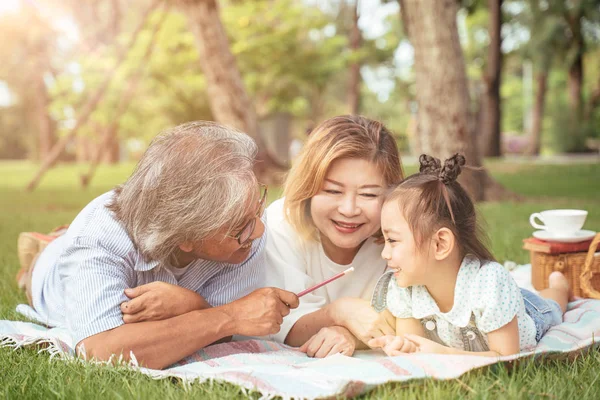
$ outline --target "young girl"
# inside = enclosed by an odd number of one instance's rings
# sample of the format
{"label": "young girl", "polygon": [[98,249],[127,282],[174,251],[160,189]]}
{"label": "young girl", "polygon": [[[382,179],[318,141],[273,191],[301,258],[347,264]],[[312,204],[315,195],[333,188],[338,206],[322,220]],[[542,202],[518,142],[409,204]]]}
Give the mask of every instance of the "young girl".
{"label": "young girl", "polygon": [[398,185],[385,200],[382,212],[382,229],[386,242],[382,255],[391,270],[379,280],[371,302],[377,311],[387,308],[396,318],[396,336],[386,335],[369,341],[369,346],[382,348],[389,356],[419,351],[429,353],[459,354],[469,352],[485,356],[509,355],[533,348],[549,328],[562,322],[569,295],[568,281],[561,273],[555,272],[549,278],[550,287],[538,295],[519,288],[507,270],[496,262],[477,236],[478,230],[474,206],[468,195],[456,180],[465,162],[464,157],[458,154],[445,161],[443,168],[438,159],[423,154],[420,158],[420,173],[411,176]]}

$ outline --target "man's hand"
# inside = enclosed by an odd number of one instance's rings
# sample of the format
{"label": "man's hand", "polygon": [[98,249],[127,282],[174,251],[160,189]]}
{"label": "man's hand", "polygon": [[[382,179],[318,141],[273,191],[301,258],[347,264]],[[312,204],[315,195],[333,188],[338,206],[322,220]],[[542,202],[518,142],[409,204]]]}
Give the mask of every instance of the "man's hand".
{"label": "man's hand", "polygon": [[260,288],[240,299],[226,305],[221,308],[231,317],[235,324],[235,331],[237,335],[250,336],[262,336],[277,333],[279,330],[284,317],[290,313],[290,308],[296,308],[299,304],[299,299],[294,293],[276,288]]}
{"label": "man's hand", "polygon": [[151,283],[132,288],[125,289],[125,293],[131,300],[122,303],[120,307],[123,314],[123,321],[126,323],[134,323],[148,321],[155,321],[167,319],[195,310],[209,308],[210,306],[200,295],[193,291],[182,287],[164,282],[157,281]]}
{"label": "man's hand", "polygon": [[350,332],[365,344],[371,339],[387,335],[395,335],[395,318],[388,310],[378,313],[373,309],[368,301],[357,298],[341,298],[331,304],[331,309],[332,317],[336,324],[346,327]]}
{"label": "man's hand", "polygon": [[323,327],[318,333],[314,335],[305,343],[301,346],[299,350],[306,353],[309,357],[321,358],[340,353],[347,356],[352,356],[357,344],[357,340],[348,329],[340,326]]}
{"label": "man's hand", "polygon": [[380,348],[389,356],[395,356],[400,355],[406,353],[411,353],[417,351],[417,346],[411,341],[399,336],[387,335],[369,340],[368,345],[372,348]]}

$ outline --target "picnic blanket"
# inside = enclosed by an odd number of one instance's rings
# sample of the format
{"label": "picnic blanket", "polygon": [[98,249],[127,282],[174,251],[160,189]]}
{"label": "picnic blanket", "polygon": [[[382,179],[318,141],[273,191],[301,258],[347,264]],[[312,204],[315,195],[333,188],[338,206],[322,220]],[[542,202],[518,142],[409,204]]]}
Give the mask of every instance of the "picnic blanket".
{"label": "picnic blanket", "polygon": [[[570,353],[584,350],[596,345],[594,338],[600,334],[600,300],[578,300],[570,303],[562,324],[552,328],[542,339],[534,351],[500,358],[492,357],[421,354],[411,354],[395,357],[388,357],[381,351],[359,351],[352,357],[336,355],[323,359],[313,359],[291,347],[269,341],[253,339],[213,345],[202,350],[164,370],[155,370],[139,367],[133,362],[131,367],[156,379],[176,377],[186,382],[213,380],[224,381],[260,392],[264,397],[280,396],[284,398],[318,398],[344,396],[351,397],[366,392],[383,383],[423,378],[448,379],[456,378],[471,370],[500,362],[506,362],[525,357],[565,356]],[[74,358],[74,352],[69,334],[62,328],[49,329],[37,324],[11,321],[0,321],[0,345],[16,348],[36,344],[45,344],[40,351],[48,351],[51,356],[65,359]]]}

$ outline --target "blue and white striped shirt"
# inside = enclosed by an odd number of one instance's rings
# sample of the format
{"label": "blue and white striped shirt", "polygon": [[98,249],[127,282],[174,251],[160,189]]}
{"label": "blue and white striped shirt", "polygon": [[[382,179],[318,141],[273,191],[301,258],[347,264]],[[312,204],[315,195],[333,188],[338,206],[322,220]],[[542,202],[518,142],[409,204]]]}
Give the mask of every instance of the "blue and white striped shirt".
{"label": "blue and white striped shirt", "polygon": [[264,248],[267,234],[254,242],[250,257],[242,265],[203,260],[193,261],[178,280],[171,270],[155,261],[145,262],[120,222],[115,218],[114,213],[105,207],[112,200],[113,192],[108,192],[89,203],[74,220],[65,234],[52,242],[43,252],[36,263],[32,285],[33,306],[40,316],[51,325],[65,326],[71,334],[75,345],[85,338],[124,324],[120,307],[121,303],[128,300],[124,293],[125,289],[157,281],[178,285],[196,292],[213,306],[219,306],[237,299],[264,285]]}

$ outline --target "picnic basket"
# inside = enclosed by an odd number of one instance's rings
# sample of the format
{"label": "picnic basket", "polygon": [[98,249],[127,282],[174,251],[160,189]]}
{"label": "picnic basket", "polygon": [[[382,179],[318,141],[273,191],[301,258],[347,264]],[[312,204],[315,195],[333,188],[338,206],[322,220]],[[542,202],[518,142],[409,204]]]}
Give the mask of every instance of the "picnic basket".
{"label": "picnic basket", "polygon": [[595,253],[600,243],[600,232],[593,239],[587,252],[582,252],[551,254],[535,251],[531,251],[532,283],[536,290],[541,290],[548,287],[548,278],[551,273],[555,271],[559,271],[563,273],[569,281],[573,290],[573,294],[578,297],[600,299],[600,255],[596,256]]}

